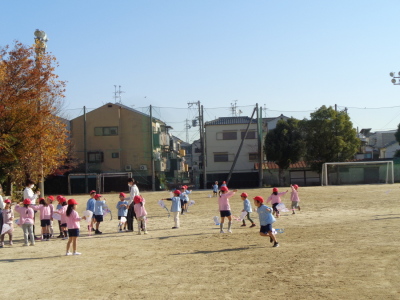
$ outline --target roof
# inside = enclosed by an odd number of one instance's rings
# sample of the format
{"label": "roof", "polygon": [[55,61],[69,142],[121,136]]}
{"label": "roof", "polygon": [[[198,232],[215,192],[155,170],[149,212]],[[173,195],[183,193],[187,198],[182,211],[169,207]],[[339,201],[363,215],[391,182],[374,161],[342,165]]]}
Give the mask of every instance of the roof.
{"label": "roof", "polygon": [[222,125],[241,124],[246,124],[250,123],[257,124],[257,119],[252,119],[246,116],[241,116],[239,117],[219,117],[218,119],[206,122],[205,125],[205,126],[210,125]]}
{"label": "roof", "polygon": [[[289,169],[304,169],[309,168],[309,167],[305,161],[301,161],[293,164],[290,164]],[[279,169],[279,167],[276,163],[272,162],[266,162],[261,165],[263,165],[263,169]],[[259,163],[255,163],[255,169],[259,170]]]}

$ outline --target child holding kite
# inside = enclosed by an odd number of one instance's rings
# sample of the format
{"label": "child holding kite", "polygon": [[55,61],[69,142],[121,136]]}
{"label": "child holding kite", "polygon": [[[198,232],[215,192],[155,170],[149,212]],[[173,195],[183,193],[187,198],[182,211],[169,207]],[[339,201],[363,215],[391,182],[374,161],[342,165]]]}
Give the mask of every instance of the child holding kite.
{"label": "child holding kite", "polygon": [[257,196],[252,199],[254,199],[254,203],[257,208],[257,212],[259,216],[260,224],[260,236],[269,236],[270,238],[270,243],[274,242],[273,248],[274,247],[279,247],[279,244],[275,236],[272,231],[272,224],[276,221],[273,215],[272,214],[273,209],[263,204],[264,200],[261,196]]}
{"label": "child holding kite", "polygon": [[278,219],[280,215],[278,208],[277,210],[277,206],[280,202],[281,204],[281,198],[279,197],[284,195],[289,191],[279,193],[278,188],[273,188],[273,192],[272,193],[269,197],[266,202],[267,203],[271,202],[273,210],[273,214],[274,212],[276,216]]}
{"label": "child holding kite", "polygon": [[291,204],[292,214],[295,214],[295,209],[297,208],[300,212],[300,206],[299,204],[300,200],[298,194],[298,185],[296,184],[292,185],[290,185],[292,191],[291,194],[291,199],[292,203]]}
{"label": "child holding kite", "polygon": [[172,213],[174,217],[174,221],[175,223],[174,227],[171,228],[173,229],[177,229],[181,226],[180,225],[179,215],[181,211],[181,201],[180,196],[181,192],[178,190],[173,191],[174,197],[170,198],[165,198],[161,200],[165,200],[172,201],[171,210],[170,210]]}
{"label": "child holding kite", "polygon": [[[3,228],[2,230],[3,234],[1,234],[0,243],[0,247],[1,249],[4,245],[4,238],[7,233],[9,237],[9,245],[13,245],[12,236],[13,228],[13,224],[14,214],[12,209],[11,208],[11,201],[7,198],[4,202],[5,206],[3,210],[2,209],[3,223]],[[6,228],[10,228],[7,230],[5,230],[4,226],[9,226]]]}
{"label": "child holding kite", "polygon": [[142,196],[138,195],[134,197],[134,206],[135,214],[137,219],[138,227],[138,235],[141,235],[141,229],[143,229],[145,235],[146,233],[147,235],[146,220],[147,212],[144,206],[145,204],[145,200]]}
{"label": "child holding kite", "polygon": [[[125,193],[121,192],[119,195],[119,197],[120,201],[117,203],[116,207],[118,210],[118,220],[120,221],[119,224],[119,231],[122,232],[122,230],[127,230],[127,224],[126,219],[128,211],[128,201],[125,200],[126,196]],[[121,220],[125,220],[124,222]],[[122,229],[122,225],[123,225],[123,229]]]}

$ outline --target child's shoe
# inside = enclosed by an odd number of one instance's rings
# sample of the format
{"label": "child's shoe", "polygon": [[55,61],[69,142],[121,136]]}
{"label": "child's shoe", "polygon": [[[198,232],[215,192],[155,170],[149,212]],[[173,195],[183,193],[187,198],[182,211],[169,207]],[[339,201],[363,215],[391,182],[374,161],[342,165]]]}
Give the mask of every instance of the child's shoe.
{"label": "child's shoe", "polygon": [[221,234],[225,233],[224,230],[220,230],[220,233],[223,233]]}
{"label": "child's shoe", "polygon": [[3,248],[4,246],[4,242],[0,242],[0,248]]}
{"label": "child's shoe", "polygon": [[67,251],[66,256],[69,256],[73,254],[71,252],[68,252]]}
{"label": "child's shoe", "polygon": [[23,244],[23,246],[30,246],[28,245],[30,244],[27,243]]}
{"label": "child's shoe", "polygon": [[232,233],[232,230],[230,229],[228,229],[228,233]]}
{"label": "child's shoe", "polygon": [[147,236],[148,233],[146,229],[144,232],[144,234],[146,234]]}
{"label": "child's shoe", "polygon": [[274,247],[279,247],[279,243],[277,242],[275,242],[273,246]]}
{"label": "child's shoe", "polygon": [[81,253],[79,252],[74,252],[73,255],[81,255]]}
{"label": "child's shoe", "polygon": [[11,246],[13,245],[13,241],[11,239],[9,242],[10,247]]}
{"label": "child's shoe", "polygon": [[292,214],[295,214],[295,211],[293,211]]}
{"label": "child's shoe", "polygon": [[242,224],[241,227],[245,227],[246,225],[247,224]]}

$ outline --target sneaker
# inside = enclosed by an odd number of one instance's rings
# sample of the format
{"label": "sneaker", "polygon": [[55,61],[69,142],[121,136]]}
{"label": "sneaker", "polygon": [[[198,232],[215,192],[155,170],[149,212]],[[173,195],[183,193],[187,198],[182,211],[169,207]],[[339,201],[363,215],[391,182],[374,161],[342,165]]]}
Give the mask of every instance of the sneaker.
{"label": "sneaker", "polygon": [[146,234],[147,236],[148,233],[146,229],[144,232],[144,234]]}
{"label": "sneaker", "polygon": [[35,243],[31,243],[30,246],[35,246]]}
{"label": "sneaker", "polygon": [[242,224],[241,227],[245,227],[246,225],[247,224]]}
{"label": "sneaker", "polygon": [[63,237],[62,240],[64,240],[69,239],[67,237]]}
{"label": "sneaker", "polygon": [[298,210],[300,211],[300,206],[298,206]]}
{"label": "sneaker", "polygon": [[256,226],[256,224],[253,224],[249,227],[252,228]]}
{"label": "sneaker", "polygon": [[277,242],[275,243],[274,243],[273,247],[279,247],[279,243]]}
{"label": "sneaker", "polygon": [[9,245],[12,246],[13,245],[13,241],[9,241]]}
{"label": "sneaker", "polygon": [[178,227],[174,227],[176,226],[172,227],[172,229],[178,229]]}
{"label": "sneaker", "polygon": [[97,231],[96,229],[95,234],[102,234],[102,232],[98,230]]}
{"label": "sneaker", "polygon": [[79,252],[74,252],[73,255],[81,255],[81,253]]}
{"label": "sneaker", "polygon": [[220,233],[223,233],[221,234],[225,233],[224,230],[220,230]]}
{"label": "sneaker", "polygon": [[63,235],[59,234],[61,235],[57,236],[57,238],[63,238]]}
{"label": "sneaker", "polygon": [[295,214],[294,210],[292,213],[293,214]]}
{"label": "sneaker", "polygon": [[39,237],[35,237],[34,240],[41,240],[41,238]]}
{"label": "sneaker", "polygon": [[69,256],[73,254],[71,252],[68,252],[67,251],[66,256]]}
{"label": "sneaker", "polygon": [[232,230],[230,229],[229,228],[228,233],[232,233]]}

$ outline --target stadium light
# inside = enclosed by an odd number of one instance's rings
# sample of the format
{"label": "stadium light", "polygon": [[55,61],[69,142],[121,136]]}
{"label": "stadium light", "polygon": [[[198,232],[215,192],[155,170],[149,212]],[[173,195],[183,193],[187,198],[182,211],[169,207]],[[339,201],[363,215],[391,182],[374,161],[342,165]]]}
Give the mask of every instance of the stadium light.
{"label": "stadium light", "polygon": [[398,72],[399,77],[398,75],[397,77],[395,72],[390,72],[389,76],[390,75],[392,77],[391,82],[395,85],[400,85],[400,72]]}

